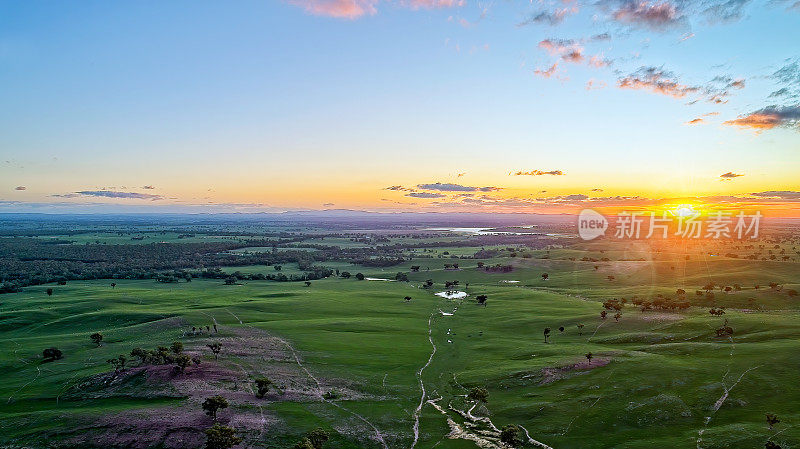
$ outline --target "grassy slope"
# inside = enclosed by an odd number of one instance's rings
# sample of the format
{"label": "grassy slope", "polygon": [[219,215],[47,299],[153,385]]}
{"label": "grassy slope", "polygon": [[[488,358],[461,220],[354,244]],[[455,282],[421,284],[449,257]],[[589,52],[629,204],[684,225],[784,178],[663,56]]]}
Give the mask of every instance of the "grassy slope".
{"label": "grassy slope", "polygon": [[[693,447],[710,407],[747,368],[759,367],[745,375],[705,430],[703,447],[761,447],[770,433],[764,423],[764,413],[778,413],[786,428],[800,418],[794,406],[800,399],[796,389],[798,312],[746,313],[729,311],[726,316],[736,331],[734,344],[711,336],[721,320],[694,308],[679,321],[654,319],[661,314],[626,310],[620,323],[599,320],[599,304],[563,294],[614,295],[622,289],[641,290],[637,284],[673,292],[678,279],[670,279],[669,261],[639,264],[634,270],[613,269],[619,282],[609,284],[604,271],[595,272],[590,263],[516,258],[517,270],[506,274],[487,274],[470,267],[475,261],[461,261],[465,269],[457,272],[439,270],[444,259],[415,261],[385,270],[363,269],[364,275],[380,277],[407,269],[406,265],[430,263],[431,271],[412,274],[412,280],[468,280],[470,294],[487,293],[490,299],[485,309],[467,300],[452,317],[434,316],[432,334],[439,350],[422,377],[431,396],[456,397],[472,385],[485,385],[490,391],[489,409],[495,424],[522,423],[535,438],[559,448],[620,447]],[[318,376],[357,379],[365,392],[383,397],[380,401],[345,403],[348,409],[363,415],[385,433],[391,447],[409,447],[413,411],[421,394],[414,374],[428,358],[427,319],[440,308],[450,312],[455,305],[416,287],[417,283],[375,282],[333,279],[315,282],[309,289],[298,283],[251,282],[240,286],[223,286],[218,280],[166,285],[148,281],[120,281],[113,291],[105,281],[72,283],[56,287],[54,297],[47,298],[44,286],[27,288],[24,293],[0,297],[0,336],[8,348],[0,356],[0,368],[5,380],[0,386],[0,442],[31,442],[67,427],[79,417],[133,407],[172,404],[176,399],[117,398],[71,403],[56,399],[71,384],[91,374],[108,370],[106,359],[137,346],[151,347],[178,339],[186,326],[210,324],[209,314],[224,326],[251,325],[287,338],[301,352],[310,370]],[[280,447],[313,426],[361,425],[348,414],[323,403],[275,403],[267,407],[282,420],[267,441]],[[448,432],[442,415],[428,405],[422,412],[420,447],[469,448],[473,443],[441,439]],[[721,278],[728,273],[760,279],[792,276],[787,264],[762,264],[759,272],[740,265],[743,261],[716,261],[712,271]],[[541,369],[580,362],[589,350],[610,364],[540,386]],[[40,365],[40,350],[53,344],[64,350],[64,360]],[[697,267],[689,267],[682,284],[694,289],[708,279]],[[800,442],[800,430],[790,428],[775,438],[787,448]],[[338,441],[338,447],[375,447],[365,426],[359,442]],[[93,348],[87,336],[97,329],[106,336],[103,347]],[[542,328],[553,327],[552,343],[543,344]],[[500,285],[499,279],[518,279],[521,285]],[[552,275],[544,285],[538,278],[543,269]],[[583,336],[579,336],[575,324],[585,323]],[[406,294],[415,298],[409,305],[401,300]],[[509,263],[509,258],[486,262]]]}

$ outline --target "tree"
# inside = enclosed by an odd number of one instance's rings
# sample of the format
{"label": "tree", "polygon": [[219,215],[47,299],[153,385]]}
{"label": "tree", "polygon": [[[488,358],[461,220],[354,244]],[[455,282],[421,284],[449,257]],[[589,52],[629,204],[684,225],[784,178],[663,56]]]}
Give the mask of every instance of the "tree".
{"label": "tree", "polygon": [[363,280],[364,280],[365,276],[361,273],[360,272],[355,275],[356,279],[360,281]]}
{"label": "tree", "polygon": [[227,408],[229,404],[226,398],[218,395],[207,398],[203,403],[202,407],[205,411],[207,415],[216,420],[217,416],[217,412],[221,409]]}
{"label": "tree", "polygon": [[548,343],[548,339],[550,335],[551,331],[551,328],[547,327],[545,327],[543,332],[544,338],[545,343]]}
{"label": "tree", "polygon": [[235,435],[235,429],[231,427],[222,425],[216,422],[213,426],[205,430],[206,436],[207,436],[206,449],[228,449],[242,442],[242,438]]}
{"label": "tree", "polygon": [[765,449],[781,449],[781,446],[771,441],[767,441],[765,444]]}
{"label": "tree", "polygon": [[193,362],[190,356],[186,354],[178,354],[174,359],[175,364],[177,369],[180,373],[184,373],[186,368]]}
{"label": "tree", "polygon": [[478,304],[486,306],[487,296],[488,295],[477,295],[476,298]]}
{"label": "tree", "polygon": [[579,330],[579,335],[582,335],[582,330],[584,326],[584,324],[578,324],[576,325]]}
{"label": "tree", "polygon": [[117,284],[112,282],[110,285],[111,285],[112,289],[113,289],[115,288]]}
{"label": "tree", "polygon": [[90,337],[90,338],[98,347],[100,346],[103,339],[103,335],[99,332],[94,332]]}
{"label": "tree", "polygon": [[549,274],[547,273],[543,273],[541,276],[543,281],[545,281],[549,279]]}
{"label": "tree", "polygon": [[173,353],[177,355],[182,353],[184,349],[184,346],[182,342],[176,341],[172,343],[170,348]]}
{"label": "tree", "polygon": [[123,355],[119,355],[118,357],[109,359],[108,358],[107,363],[111,364],[114,368],[116,373],[117,372],[123,370],[124,370],[125,365],[127,360],[125,356]]}
{"label": "tree", "polygon": [[268,392],[273,383],[269,378],[262,377],[255,379],[256,389],[257,387],[256,396],[258,398],[264,398]]}
{"label": "tree", "polygon": [[685,295],[686,293],[684,289],[679,288],[676,290],[676,294],[679,295]]}
{"label": "tree", "polygon": [[220,353],[221,349],[221,344],[217,342],[216,342],[205,345],[213,352],[216,361],[218,358],[218,354]]}
{"label": "tree", "polygon": [[558,328],[559,332],[563,333],[565,330],[564,326],[561,326]]}
{"label": "tree", "polygon": [[407,302],[409,302],[413,299],[409,296],[405,296],[404,299]]}
{"label": "tree", "polygon": [[342,271],[340,275],[341,277],[347,279],[351,277],[352,276],[351,273],[350,273],[346,271]]}
{"label": "tree", "polygon": [[607,311],[606,310],[602,310],[600,313],[600,315],[601,319],[605,319],[607,315]]}
{"label": "tree", "polygon": [[776,423],[780,423],[780,419],[775,414],[767,413],[766,416],[766,421],[770,429],[771,431]]}
{"label": "tree", "polygon": [[321,449],[324,445],[330,438],[328,433],[324,429],[320,428],[316,428],[308,433],[306,437],[310,442],[314,449]]}
{"label": "tree", "polygon": [[311,286],[311,282],[310,281],[306,281],[304,282],[306,287],[310,287]]}
{"label": "tree", "polygon": [[621,317],[622,316],[620,312],[617,312],[614,316],[615,321],[618,322]]}
{"label": "tree", "polygon": [[61,359],[63,356],[62,351],[54,347],[43,350],[43,356],[46,361],[52,361]]}
{"label": "tree", "polygon": [[481,402],[486,403],[488,400],[489,395],[488,390],[482,387],[473,387],[468,394],[468,398],[472,400]]}
{"label": "tree", "polygon": [[47,288],[46,293],[48,296],[52,296],[53,292],[53,288]]}
{"label": "tree", "polygon": [[522,429],[518,426],[513,424],[509,424],[502,428],[500,436],[500,440],[507,445],[513,447],[518,447],[523,445],[524,441],[522,437]]}
{"label": "tree", "polygon": [[135,357],[139,359],[141,364],[143,364],[146,362],[148,355],[147,351],[139,347],[133,349],[130,353],[131,357]]}
{"label": "tree", "polygon": [[593,357],[593,355],[590,351],[589,353],[585,354],[585,356],[589,364],[591,364],[591,361]]}

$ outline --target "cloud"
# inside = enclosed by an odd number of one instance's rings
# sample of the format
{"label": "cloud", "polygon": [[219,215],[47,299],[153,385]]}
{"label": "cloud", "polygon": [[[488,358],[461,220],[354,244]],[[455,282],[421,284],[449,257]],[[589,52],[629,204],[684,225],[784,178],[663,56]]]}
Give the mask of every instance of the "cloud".
{"label": "cloud", "polygon": [[590,38],[593,41],[606,41],[611,40],[611,36],[610,34],[606,32],[607,33],[602,33],[594,35]]}
{"label": "cloud", "polygon": [[458,7],[464,6],[466,0],[409,0],[400,2],[400,4],[415,10],[418,9],[434,9]]}
{"label": "cloud", "polygon": [[612,18],[618,22],[634,26],[648,28],[652,30],[660,31],[685,23],[683,15],[678,9],[676,5],[669,1],[622,0],[615,2],[616,6],[612,9],[611,14]]}
{"label": "cloud", "polygon": [[142,186],[142,189],[147,190],[154,190],[155,188],[154,186],[150,185],[149,185]]}
{"label": "cloud", "polygon": [[[75,192],[75,195],[110,198],[133,199],[139,199],[160,200],[164,198],[160,195],[131,192],[124,192],[104,190],[98,190],[96,191],[81,191]],[[61,195],[61,197],[70,197],[72,196]]]}
{"label": "cloud", "polygon": [[586,90],[594,90],[601,89],[607,86],[607,84],[603,81],[599,81],[592,79],[591,79],[587,81],[586,86],[585,85]]}
{"label": "cloud", "polygon": [[533,14],[522,22],[517,25],[519,26],[525,26],[533,24],[547,24],[554,26],[563,22],[565,18],[580,11],[576,4],[562,8],[558,8],[553,11],[543,11]]}
{"label": "cloud", "polygon": [[[373,15],[378,12],[377,7],[380,0],[288,0],[290,4],[303,8],[306,12],[315,15],[347,19],[356,19],[366,15]],[[398,3],[402,7],[414,10],[425,9],[435,9],[457,7],[463,6],[466,0],[405,0]]]}
{"label": "cloud", "polygon": [[19,191],[23,191],[27,189],[27,187],[23,186],[18,186],[13,190]]}
{"label": "cloud", "polygon": [[354,19],[366,15],[372,15],[378,12],[376,8],[378,0],[290,0],[288,3],[301,7],[309,13],[316,15],[338,18]]}
{"label": "cloud", "polygon": [[416,187],[422,190],[428,190],[452,192],[473,192],[477,191],[486,192],[501,190],[497,187],[480,187],[466,186],[450,183],[444,183],[436,182],[438,183],[426,184],[420,184]]}
{"label": "cloud", "polygon": [[547,175],[560,176],[565,174],[560,170],[543,171],[539,170],[532,170],[530,171],[519,171],[511,173],[509,175],[518,176],[538,176]]}
{"label": "cloud", "polygon": [[704,123],[705,123],[705,119],[701,118],[696,118],[694,119],[690,120],[684,124],[688,125],[698,125]]}
{"label": "cloud", "polygon": [[774,198],[788,200],[796,200],[800,199],[800,192],[796,191],[765,191],[752,193],[750,195],[758,197],[769,198]]}
{"label": "cloud", "polygon": [[335,203],[325,203],[324,202],[323,207],[328,207],[335,206]]}
{"label": "cloud", "polygon": [[[590,67],[598,68],[610,65],[611,61],[605,59],[599,55],[591,56],[587,58],[584,54],[585,49],[579,42],[569,39],[562,39],[548,38],[539,42],[538,47],[546,51],[553,56],[558,56],[561,60],[569,63],[578,64],[586,63]],[[549,78],[557,68],[555,64],[545,71],[537,70],[536,74]]]}
{"label": "cloud", "polygon": [[572,195],[568,195],[561,197],[565,200],[572,201],[576,201],[574,200],[580,201],[585,200],[589,198],[587,195],[581,194],[570,194]]}
{"label": "cloud", "polygon": [[741,19],[743,8],[752,0],[724,0],[720,2],[715,1],[710,3],[703,12],[703,13],[711,23],[717,23],[732,22]]}
{"label": "cloud", "polygon": [[792,106],[782,106],[772,105],[739,117],[739,118],[723,122],[724,125],[735,126],[743,128],[749,128],[759,132],[780,127],[800,129],[800,104]]}
{"label": "cloud", "polygon": [[545,78],[549,78],[553,76],[556,72],[558,67],[558,63],[554,63],[553,65],[546,69],[542,70],[543,69],[538,69],[534,70],[534,74]]}
{"label": "cloud", "polygon": [[590,190],[593,192],[601,192],[604,190],[601,188],[594,188]]}
{"label": "cloud", "polygon": [[407,193],[405,196],[417,198],[442,198],[447,196],[445,195],[440,193],[424,192],[410,192],[412,193]]}
{"label": "cloud", "polygon": [[392,186],[384,188],[384,190],[399,191],[413,191],[413,189],[404,187],[404,186],[399,185],[396,185]]}
{"label": "cloud", "polygon": [[744,176],[744,174],[740,174],[731,172],[728,172],[721,175],[720,176],[721,180],[730,180],[735,179],[735,178]]}
{"label": "cloud", "polygon": [[688,94],[697,93],[700,89],[695,86],[688,86],[680,83],[673,73],[669,72],[657,67],[640,67],[637,71],[619,79],[617,83],[619,88],[625,89],[642,90],[646,90],[651,92],[676,98],[683,98]]}

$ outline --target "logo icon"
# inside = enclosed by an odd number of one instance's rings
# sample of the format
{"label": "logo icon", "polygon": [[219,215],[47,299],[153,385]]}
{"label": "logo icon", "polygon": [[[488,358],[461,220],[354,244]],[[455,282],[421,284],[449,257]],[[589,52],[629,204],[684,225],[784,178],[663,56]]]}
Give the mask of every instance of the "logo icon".
{"label": "logo icon", "polygon": [[581,239],[589,241],[603,235],[608,228],[609,224],[607,219],[601,214],[591,209],[583,209],[578,216],[578,232]]}

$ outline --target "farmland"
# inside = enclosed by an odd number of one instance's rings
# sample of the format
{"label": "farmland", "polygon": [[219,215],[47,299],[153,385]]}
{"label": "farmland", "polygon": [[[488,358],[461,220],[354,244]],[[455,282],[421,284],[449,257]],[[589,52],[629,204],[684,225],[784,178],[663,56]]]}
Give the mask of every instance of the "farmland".
{"label": "farmland", "polygon": [[[462,242],[472,238],[446,233],[437,247],[435,237],[390,236],[390,242],[364,243],[363,237],[304,240],[303,231],[292,234],[293,245],[364,246],[380,256],[400,251],[402,260],[390,266],[370,266],[335,257],[336,252],[324,246],[308,252],[331,273],[319,279],[299,280],[304,271],[297,262],[220,266],[224,277],[203,277],[203,268],[185,267],[186,276],[165,282],[163,278],[74,279],[21,286],[17,292],[0,295],[1,372],[0,445],[11,447],[201,447],[214,420],[203,411],[202,401],[218,394],[230,403],[215,420],[233,428],[244,440],[238,447],[291,447],[312,429],[323,428],[330,436],[329,448],[501,448],[500,429],[519,425],[519,446],[564,448],[763,447],[769,440],[785,448],[799,445],[796,377],[799,367],[800,303],[792,293],[800,283],[793,240],[764,241],[763,255],[783,250],[790,258],[745,259],[748,250],[739,246],[740,257],[726,257],[737,245],[709,249],[705,246],[659,248],[639,242],[547,240],[526,245],[524,240]],[[136,348],[168,347],[177,341],[194,362],[181,371],[169,363],[146,363],[129,354]],[[294,254],[283,238],[261,254]],[[262,398],[256,397],[255,380],[269,378],[272,387]],[[253,251],[250,242],[273,236],[242,236],[240,254]],[[278,272],[298,277],[295,281],[253,278]],[[450,301],[435,294],[454,290],[466,292],[467,297]],[[107,234],[83,235],[74,246],[102,240]],[[44,360],[42,350],[56,346],[63,357]],[[119,370],[110,361],[123,354],[128,363]],[[781,418],[771,429],[764,419],[768,413]],[[103,335],[99,345],[89,337],[95,332]],[[213,343],[220,343],[219,355],[210,350]]]}

